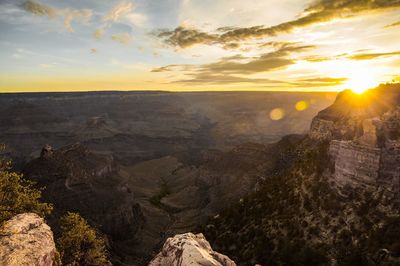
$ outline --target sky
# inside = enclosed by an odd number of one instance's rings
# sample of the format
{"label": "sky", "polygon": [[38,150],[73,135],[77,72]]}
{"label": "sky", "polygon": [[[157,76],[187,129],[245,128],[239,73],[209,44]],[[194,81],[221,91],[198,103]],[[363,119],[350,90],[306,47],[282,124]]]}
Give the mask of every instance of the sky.
{"label": "sky", "polygon": [[400,0],[179,0],[0,0],[0,92],[136,90],[201,91],[237,90],[242,91],[337,91],[345,89],[361,90],[386,82],[400,81]]}

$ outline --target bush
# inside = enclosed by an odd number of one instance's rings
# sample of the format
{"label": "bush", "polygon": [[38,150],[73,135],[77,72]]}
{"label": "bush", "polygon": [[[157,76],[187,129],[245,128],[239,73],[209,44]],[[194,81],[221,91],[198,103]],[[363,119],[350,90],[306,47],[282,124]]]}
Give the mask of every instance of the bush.
{"label": "bush", "polygon": [[[47,203],[40,202],[41,194],[41,190],[34,187],[34,182],[24,179],[22,175],[10,170],[10,162],[0,157],[0,225],[7,220],[18,214],[28,212],[32,212],[44,217],[52,212],[52,205]],[[3,149],[1,146],[0,151]]]}
{"label": "bush", "polygon": [[108,259],[104,240],[96,234],[96,231],[87,224],[86,220],[82,218],[79,214],[69,212],[60,219],[61,235],[57,242],[59,252],[60,252],[63,265],[109,265],[110,263]]}

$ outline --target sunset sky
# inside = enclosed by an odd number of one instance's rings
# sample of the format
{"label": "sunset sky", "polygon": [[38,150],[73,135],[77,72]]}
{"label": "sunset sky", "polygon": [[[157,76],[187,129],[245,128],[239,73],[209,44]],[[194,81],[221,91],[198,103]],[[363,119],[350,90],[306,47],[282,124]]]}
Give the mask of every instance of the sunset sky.
{"label": "sunset sky", "polygon": [[29,91],[146,90],[194,91],[213,90],[287,90],[326,91],[372,87],[380,83],[400,80],[400,0],[314,0],[309,1],[293,0],[137,0],[27,0],[0,0],[0,92]]}

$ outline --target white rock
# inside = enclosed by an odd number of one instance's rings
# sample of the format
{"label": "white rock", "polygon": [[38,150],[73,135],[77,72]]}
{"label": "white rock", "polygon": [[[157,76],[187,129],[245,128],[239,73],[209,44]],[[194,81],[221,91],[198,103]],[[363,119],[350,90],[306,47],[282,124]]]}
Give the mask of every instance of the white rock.
{"label": "white rock", "polygon": [[22,266],[26,265],[49,266],[53,265],[56,249],[53,237],[53,234],[49,226],[45,223],[43,219],[37,215],[32,213],[23,213],[15,216],[6,222],[1,229],[0,236],[0,265],[5,266]]}
{"label": "white rock", "polygon": [[213,251],[209,243],[201,233],[196,235],[192,233],[186,233],[184,234],[180,234],[167,239],[161,251],[149,264],[149,266],[184,266],[189,265],[214,266],[236,266],[235,262],[234,262],[226,256],[217,252]]}

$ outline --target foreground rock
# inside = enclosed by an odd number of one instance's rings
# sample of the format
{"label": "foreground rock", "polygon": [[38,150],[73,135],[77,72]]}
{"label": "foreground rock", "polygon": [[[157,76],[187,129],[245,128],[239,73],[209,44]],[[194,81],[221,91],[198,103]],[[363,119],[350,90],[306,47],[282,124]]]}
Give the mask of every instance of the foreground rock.
{"label": "foreground rock", "polygon": [[1,231],[0,240],[0,265],[7,266],[16,266],[29,265],[48,266],[53,265],[55,258],[56,250],[52,232],[49,226],[38,215],[31,213],[24,213],[14,217],[5,223]]}
{"label": "foreground rock", "polygon": [[197,265],[210,266],[214,265],[229,266],[235,266],[236,264],[226,256],[217,252],[213,251],[209,243],[201,233],[199,234],[186,233],[184,234],[177,235],[171,238],[168,238],[163,247],[161,252],[150,262],[149,266],[170,265]]}

